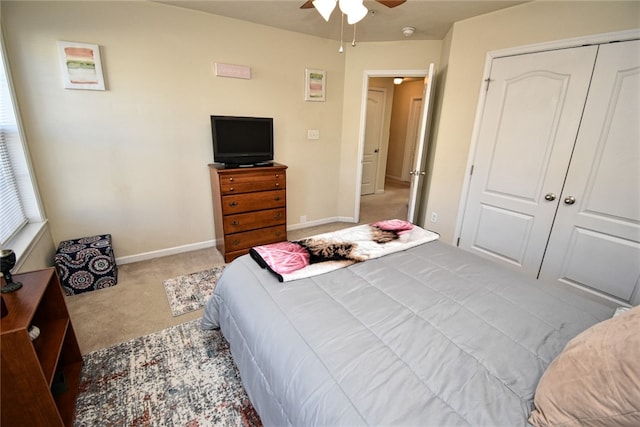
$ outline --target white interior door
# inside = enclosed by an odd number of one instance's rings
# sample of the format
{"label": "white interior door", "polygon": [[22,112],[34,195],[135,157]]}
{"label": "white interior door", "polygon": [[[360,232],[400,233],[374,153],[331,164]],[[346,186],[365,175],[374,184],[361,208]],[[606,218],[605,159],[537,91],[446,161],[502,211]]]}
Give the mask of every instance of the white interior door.
{"label": "white interior door", "polygon": [[634,304],[640,303],[640,110],[640,40],[600,46],[582,122],[558,211],[540,273],[540,278],[548,279],[601,291],[618,299]]}
{"label": "white interior door", "polygon": [[435,67],[433,63],[429,66],[428,74],[425,78],[425,83],[423,95],[422,110],[419,130],[415,146],[414,163],[414,168],[409,173],[411,177],[410,183],[407,220],[414,223],[418,223],[417,210],[420,201],[419,197],[422,193],[422,189],[426,172],[426,159],[428,151],[428,146],[430,126],[430,120],[433,101],[433,89],[435,85]]}
{"label": "white interior door", "polygon": [[405,146],[403,158],[401,177],[400,177],[402,181],[410,181],[411,176],[410,173],[415,164],[416,147],[422,114],[423,112],[423,105],[422,98],[412,98],[410,107],[409,108],[409,115],[407,123],[407,132],[405,142]]}
{"label": "white interior door", "polygon": [[489,84],[479,131],[459,245],[482,256],[502,262],[535,277],[539,271],[561,192],[581,118],[598,46],[583,47],[499,58],[492,62]]}
{"label": "white interior door", "polygon": [[361,195],[373,194],[376,190],[376,181],[378,173],[379,153],[383,131],[383,122],[385,101],[386,95],[383,89],[372,88],[368,90],[365,132],[362,165]]}

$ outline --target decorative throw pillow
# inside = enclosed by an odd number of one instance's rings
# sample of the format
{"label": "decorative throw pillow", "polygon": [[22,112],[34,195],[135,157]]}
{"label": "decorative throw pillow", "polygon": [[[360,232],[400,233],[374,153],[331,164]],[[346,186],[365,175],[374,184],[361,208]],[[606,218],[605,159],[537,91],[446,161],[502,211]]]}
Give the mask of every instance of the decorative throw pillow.
{"label": "decorative throw pillow", "polygon": [[528,421],[535,426],[640,426],[640,307],[636,307],[625,313],[597,324],[572,339],[544,373],[537,387],[534,399],[535,407]]}

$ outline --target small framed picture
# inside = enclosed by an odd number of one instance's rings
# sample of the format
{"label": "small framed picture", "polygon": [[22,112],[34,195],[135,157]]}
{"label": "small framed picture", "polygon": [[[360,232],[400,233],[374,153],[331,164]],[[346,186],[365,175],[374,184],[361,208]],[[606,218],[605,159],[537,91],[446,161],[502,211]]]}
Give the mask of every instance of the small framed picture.
{"label": "small framed picture", "polygon": [[57,44],[63,79],[63,87],[69,89],[105,90],[105,86],[100,55],[99,46],[95,44],[80,43],[74,42],[58,41]]}
{"label": "small framed picture", "polygon": [[326,89],[326,71],[314,69],[305,69],[305,101],[318,101],[322,102],[325,101]]}

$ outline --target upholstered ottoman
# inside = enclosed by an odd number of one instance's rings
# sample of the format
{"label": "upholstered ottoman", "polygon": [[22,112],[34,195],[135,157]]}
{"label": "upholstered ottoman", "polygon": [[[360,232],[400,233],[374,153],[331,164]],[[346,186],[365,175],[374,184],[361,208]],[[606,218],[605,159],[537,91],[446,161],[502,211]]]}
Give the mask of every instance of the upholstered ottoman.
{"label": "upholstered ottoman", "polygon": [[117,267],[113,250],[111,235],[107,234],[64,241],[60,243],[55,255],[54,260],[63,287],[66,295],[73,295],[113,286],[117,284]]}

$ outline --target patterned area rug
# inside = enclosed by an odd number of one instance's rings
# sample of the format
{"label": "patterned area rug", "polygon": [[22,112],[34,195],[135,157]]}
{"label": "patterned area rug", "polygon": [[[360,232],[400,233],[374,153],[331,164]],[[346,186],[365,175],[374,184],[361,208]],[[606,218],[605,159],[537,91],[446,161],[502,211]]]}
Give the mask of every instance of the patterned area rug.
{"label": "patterned area rug", "polygon": [[196,310],[202,307],[206,304],[213,292],[216,283],[223,271],[225,265],[221,265],[210,269],[166,280],[163,282],[171,310],[174,317]]}
{"label": "patterned area rug", "polygon": [[186,426],[190,427],[219,426],[260,426],[261,422],[243,389],[237,369],[230,355],[228,344],[219,331],[204,331],[200,329],[200,318],[174,327],[84,355],[84,363],[76,409],[75,426]]}

